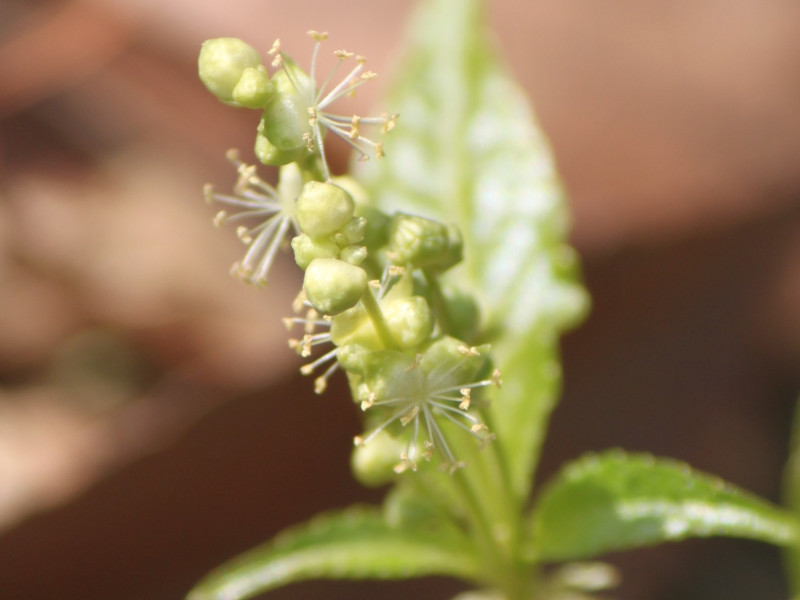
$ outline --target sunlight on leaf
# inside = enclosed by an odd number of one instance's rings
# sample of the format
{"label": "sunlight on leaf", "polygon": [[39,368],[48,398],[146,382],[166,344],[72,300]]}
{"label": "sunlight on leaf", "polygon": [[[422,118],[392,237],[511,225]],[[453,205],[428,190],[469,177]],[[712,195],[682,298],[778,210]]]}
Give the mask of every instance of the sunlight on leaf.
{"label": "sunlight on leaf", "polygon": [[591,557],[602,553],[694,537],[721,536],[742,537],[780,545],[792,544],[797,538],[797,524],[790,514],[715,477],[693,471],[685,464],[641,454],[626,454],[618,450],[598,455],[589,455],[567,466],[558,477],[545,488],[535,510],[534,538],[539,558],[546,560],[561,560]]}
{"label": "sunlight on leaf", "polygon": [[421,530],[406,526],[401,530],[389,526],[378,509],[352,508],[345,511],[317,517],[310,522],[286,531],[268,543],[246,553],[215,570],[196,586],[188,596],[188,600],[237,600],[247,598],[280,586],[309,579],[396,579],[435,574],[468,577],[478,570],[470,542],[451,529],[444,530],[431,527]]}

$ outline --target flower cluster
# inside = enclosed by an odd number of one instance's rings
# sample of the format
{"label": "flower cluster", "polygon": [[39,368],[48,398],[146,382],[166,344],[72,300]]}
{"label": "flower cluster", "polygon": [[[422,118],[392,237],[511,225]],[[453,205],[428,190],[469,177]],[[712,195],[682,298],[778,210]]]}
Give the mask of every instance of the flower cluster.
{"label": "flower cluster", "polygon": [[[206,87],[223,102],[262,111],[256,134],[255,155],[264,164],[280,166],[278,186],[272,187],[231,152],[239,177],[232,194],[217,194],[209,185],[205,197],[226,207],[215,216],[215,224],[246,221],[235,230],[248,249],[243,259],[232,267],[234,274],[250,284],[263,285],[279,248],[292,232],[291,246],[296,263],[304,272],[303,287],[294,307],[298,316],[284,319],[288,329],[301,328],[303,334],[288,341],[301,357],[312,359],[300,369],[305,374],[322,371],[315,381],[315,392],[323,393],[331,376],[340,369],[346,373],[355,402],[365,412],[366,432],[356,438],[355,468],[368,480],[418,468],[419,460],[434,461],[450,472],[464,465],[453,452],[452,436],[467,435],[482,445],[494,438],[481,417],[483,400],[472,393],[487,386],[500,386],[500,373],[491,366],[487,346],[470,346],[477,318],[476,302],[443,287],[439,276],[462,260],[462,239],[458,228],[406,213],[387,215],[370,206],[367,194],[349,177],[332,177],[325,157],[324,136],[326,131],[346,141],[364,158],[382,158],[383,144],[366,136],[366,127],[377,127],[385,134],[394,127],[396,116],[366,117],[330,113],[330,106],[375,76],[364,68],[365,60],[346,51],[336,51],[337,66],[321,84],[317,83],[316,68],[320,47],[328,34],[311,31],[315,45],[309,73],[302,71],[276,41],[269,53],[274,72],[271,76],[255,49],[235,38],[220,38],[204,42],[199,59],[199,74]],[[332,83],[340,66],[350,61],[352,66],[338,83]],[[392,456],[389,470],[374,456]],[[313,359],[318,346],[330,347]]]}

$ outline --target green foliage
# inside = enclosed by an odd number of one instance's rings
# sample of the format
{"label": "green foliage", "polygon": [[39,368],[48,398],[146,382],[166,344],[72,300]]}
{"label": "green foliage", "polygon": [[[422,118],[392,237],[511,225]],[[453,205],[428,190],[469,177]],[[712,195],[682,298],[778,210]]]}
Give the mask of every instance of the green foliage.
{"label": "green foliage", "polygon": [[797,542],[798,527],[794,518],[786,512],[711,476],[693,471],[685,464],[644,455],[612,451],[603,454],[587,456],[567,466],[545,490],[536,507],[534,540],[539,558],[545,560],[565,560],[591,557],[601,553],[693,537],[723,535],[748,538],[781,545]]}
{"label": "green foliage", "polygon": [[433,574],[445,574],[465,578],[477,570],[471,542],[451,530],[432,526],[394,528],[387,523],[380,511],[367,508],[351,508],[344,512],[318,516],[310,522],[279,534],[274,540],[247,553],[215,570],[196,586],[188,596],[188,600],[229,600],[249,598],[265,591],[290,583],[313,578],[344,579],[394,579]]}

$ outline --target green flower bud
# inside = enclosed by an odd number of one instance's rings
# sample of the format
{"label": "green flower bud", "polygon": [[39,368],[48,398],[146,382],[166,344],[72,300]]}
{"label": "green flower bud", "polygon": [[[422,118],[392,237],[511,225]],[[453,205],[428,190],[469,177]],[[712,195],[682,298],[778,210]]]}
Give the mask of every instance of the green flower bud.
{"label": "green flower bud", "polygon": [[[371,353],[370,349],[355,343],[338,345],[337,354],[337,359],[341,367],[350,374],[351,373],[362,374],[366,368],[366,364]],[[347,311],[341,315],[346,314],[351,311]]]}
{"label": "green flower bud", "polygon": [[310,181],[305,184],[296,204],[296,216],[301,230],[313,239],[329,236],[347,225],[353,217],[354,209],[354,203],[349,194],[336,185],[314,181]]}
{"label": "green flower bud", "polygon": [[438,271],[442,271],[458,263],[462,257],[463,242],[459,230],[454,226],[448,227],[441,223],[418,216],[396,213],[392,219],[389,228],[389,248],[392,260],[398,264],[409,264],[415,267]]}
{"label": "green flower bud", "polygon": [[430,308],[426,300],[418,295],[405,298],[399,298],[381,305],[386,322],[394,340],[403,349],[412,349],[418,347],[429,339],[433,331],[434,322]]}
{"label": "green flower bud", "polygon": [[367,258],[367,249],[363,246],[348,246],[340,250],[339,258],[351,264],[359,265]]}
{"label": "green flower bud", "polygon": [[305,270],[314,259],[321,258],[335,258],[339,253],[339,247],[334,243],[326,239],[314,240],[304,234],[292,238],[291,246],[294,252],[296,262],[301,269]]}
{"label": "green flower bud", "polygon": [[486,364],[488,355],[489,346],[485,345],[478,347],[469,347],[460,340],[446,336],[433,343],[423,354],[420,364],[420,368],[426,375],[434,369],[438,369],[448,373],[448,377],[454,381],[472,381]]}
{"label": "green flower bud", "polygon": [[367,224],[367,220],[363,217],[355,217],[348,222],[337,236],[337,243],[341,242],[342,246],[357,244],[363,240]]}
{"label": "green flower bud", "polygon": [[[342,347],[352,344],[362,348],[377,350],[382,346],[376,331],[363,306],[358,305],[335,316],[331,322],[330,334],[332,342],[336,345]],[[343,365],[346,370],[349,367]]]}
{"label": "green flower bud", "polygon": [[283,150],[279,149],[272,144],[263,132],[265,125],[263,117],[258,126],[254,149],[254,153],[260,162],[267,165],[278,166],[290,164],[300,160],[306,152],[305,146],[291,150]]}
{"label": "green flower bud", "polygon": [[454,337],[467,341],[474,340],[480,329],[481,316],[479,307],[473,295],[450,288],[445,288],[444,293],[449,329],[449,333]]}
{"label": "green flower bud", "polygon": [[248,67],[243,71],[240,79],[233,89],[232,93],[232,97],[235,102],[243,106],[250,108],[260,108],[266,105],[274,93],[274,89],[269,79],[266,69],[261,64],[256,67]]}
{"label": "green flower bud", "polygon": [[[273,75],[272,82],[276,92],[266,106],[263,117],[264,123],[264,133],[274,146],[282,150],[294,150],[306,147],[308,137],[313,133],[309,122],[308,105],[306,99],[310,97],[311,85],[309,78],[305,73],[287,60],[284,64],[284,68]],[[287,73],[289,68],[292,72],[291,78]]]}
{"label": "green flower bud", "polygon": [[251,46],[236,38],[218,38],[205,41],[202,45],[198,60],[198,72],[201,80],[209,91],[222,100],[228,102],[234,101],[233,92],[246,69],[259,67],[262,63],[258,52]]}
{"label": "green flower bud", "polygon": [[386,484],[396,478],[394,468],[398,462],[398,457],[405,447],[404,443],[385,432],[381,432],[372,438],[368,444],[357,445],[351,457],[351,466],[356,479],[365,486],[378,486]]}
{"label": "green flower bud", "polygon": [[367,274],[362,268],[334,258],[318,258],[311,261],[306,269],[303,288],[309,301],[317,312],[326,315],[336,315],[352,307],[359,301],[367,286]]}

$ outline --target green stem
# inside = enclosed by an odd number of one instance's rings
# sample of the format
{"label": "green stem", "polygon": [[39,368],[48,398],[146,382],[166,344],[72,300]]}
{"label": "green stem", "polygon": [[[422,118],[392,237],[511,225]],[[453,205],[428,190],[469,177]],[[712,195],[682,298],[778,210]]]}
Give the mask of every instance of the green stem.
{"label": "green stem", "polygon": [[374,297],[371,290],[367,287],[362,296],[361,301],[367,312],[384,347],[388,349],[399,349],[389,329],[380,307],[377,301]]}

